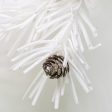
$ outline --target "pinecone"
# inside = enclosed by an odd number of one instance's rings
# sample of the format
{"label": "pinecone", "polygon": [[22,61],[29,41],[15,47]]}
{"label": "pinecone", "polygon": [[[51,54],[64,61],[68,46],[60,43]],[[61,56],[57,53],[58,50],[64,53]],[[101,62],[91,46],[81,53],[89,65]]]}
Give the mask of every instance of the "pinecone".
{"label": "pinecone", "polygon": [[49,57],[48,57],[44,63],[43,64],[43,68],[46,74],[46,75],[50,77],[50,79],[55,79],[56,78],[57,79],[61,77],[65,77],[69,71],[69,66],[68,62],[66,67],[63,66],[64,57],[59,55],[54,55]]}

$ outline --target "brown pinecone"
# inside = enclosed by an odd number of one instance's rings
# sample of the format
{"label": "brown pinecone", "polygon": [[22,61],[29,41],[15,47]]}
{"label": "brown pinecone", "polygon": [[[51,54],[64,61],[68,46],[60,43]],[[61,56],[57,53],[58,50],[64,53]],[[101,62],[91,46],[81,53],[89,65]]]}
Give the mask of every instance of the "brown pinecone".
{"label": "brown pinecone", "polygon": [[50,79],[55,79],[56,78],[57,79],[61,77],[65,77],[66,75],[69,71],[69,66],[68,62],[66,67],[63,66],[64,57],[59,55],[53,55],[49,57],[48,57],[44,63],[43,64],[43,68],[46,74],[46,75],[50,77]]}

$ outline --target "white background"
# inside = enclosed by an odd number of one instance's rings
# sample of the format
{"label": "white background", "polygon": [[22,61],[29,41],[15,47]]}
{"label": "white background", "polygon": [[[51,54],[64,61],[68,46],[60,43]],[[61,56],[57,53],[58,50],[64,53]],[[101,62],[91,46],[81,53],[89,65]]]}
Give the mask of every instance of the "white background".
{"label": "white background", "polygon": [[[87,94],[85,94],[78,84],[77,86],[78,88],[78,94],[80,102],[80,104],[79,105],[75,105],[70,91],[68,86],[66,90],[65,96],[61,99],[61,103],[60,108],[57,112],[112,112],[112,0],[97,0],[95,9],[93,10],[91,16],[92,14],[93,21],[97,28],[99,33],[99,37],[98,38],[102,45],[101,47],[93,51],[86,51],[85,55],[91,67],[91,68],[88,72],[88,74],[92,82],[94,89],[91,93]],[[48,83],[45,88],[36,106],[34,107],[31,106],[31,101],[27,99],[26,98],[23,102],[22,100],[22,96],[34,77],[34,74],[39,72],[35,70],[35,73],[30,73],[26,75],[23,75],[21,71],[16,72],[12,72],[9,68],[11,66],[10,59],[6,57],[6,47],[9,45],[3,45],[5,46],[0,45],[0,112],[54,112],[53,106],[51,102],[51,98],[52,94],[53,86],[51,86],[52,82]],[[8,0],[4,0],[7,4],[8,4]],[[31,1],[29,0],[23,0],[26,1]],[[18,2],[19,6],[20,2]]]}

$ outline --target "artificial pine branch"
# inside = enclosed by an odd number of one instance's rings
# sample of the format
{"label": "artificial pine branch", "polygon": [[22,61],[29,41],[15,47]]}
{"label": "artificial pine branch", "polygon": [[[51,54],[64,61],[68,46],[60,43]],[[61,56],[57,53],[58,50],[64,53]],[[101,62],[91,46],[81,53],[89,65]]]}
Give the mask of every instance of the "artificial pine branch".
{"label": "artificial pine branch", "polygon": [[[94,49],[100,46],[102,44],[93,45],[87,29],[87,26],[89,29],[91,34],[95,37],[97,36],[97,32],[96,29],[91,22],[90,19],[85,11],[85,7],[89,10],[92,6],[92,0],[45,0],[37,9],[31,12],[22,14],[24,15],[18,16],[23,18],[20,22],[18,17],[12,18],[11,17],[11,22],[7,24],[2,24],[0,35],[1,34],[0,40],[4,39],[9,40],[10,40],[11,36],[9,37],[5,35],[8,33],[12,33],[17,30],[18,30],[25,33],[29,32],[29,36],[27,38],[23,35],[18,36],[18,37],[8,54],[12,54],[16,49],[18,53],[19,54],[12,59],[12,61],[16,63],[15,64],[12,68],[14,71],[19,69],[20,68],[24,67],[25,68],[24,73],[27,73],[37,67],[40,66],[44,65],[44,66],[40,71],[40,72],[36,77],[26,92],[24,96],[24,97],[29,94],[29,97],[32,98],[32,105],[35,105],[40,95],[49,76],[53,79],[57,78],[57,83],[55,91],[52,100],[54,103],[55,110],[59,108],[59,104],[60,96],[64,96],[65,84],[69,82],[70,82],[71,87],[76,104],[78,103],[78,99],[74,83],[73,77],[75,77],[78,81],[82,87],[87,93],[92,90],[91,83],[86,74],[86,70],[87,71],[89,67],[83,55],[84,50],[84,46],[82,40],[85,40],[86,46],[87,44],[88,49]],[[23,46],[18,48],[17,44],[19,44],[19,42],[24,38],[26,39]],[[68,72],[67,68],[71,69]],[[64,58],[60,60],[60,57]],[[34,89],[31,91],[32,87]],[[47,60],[46,62],[44,61]]]}

